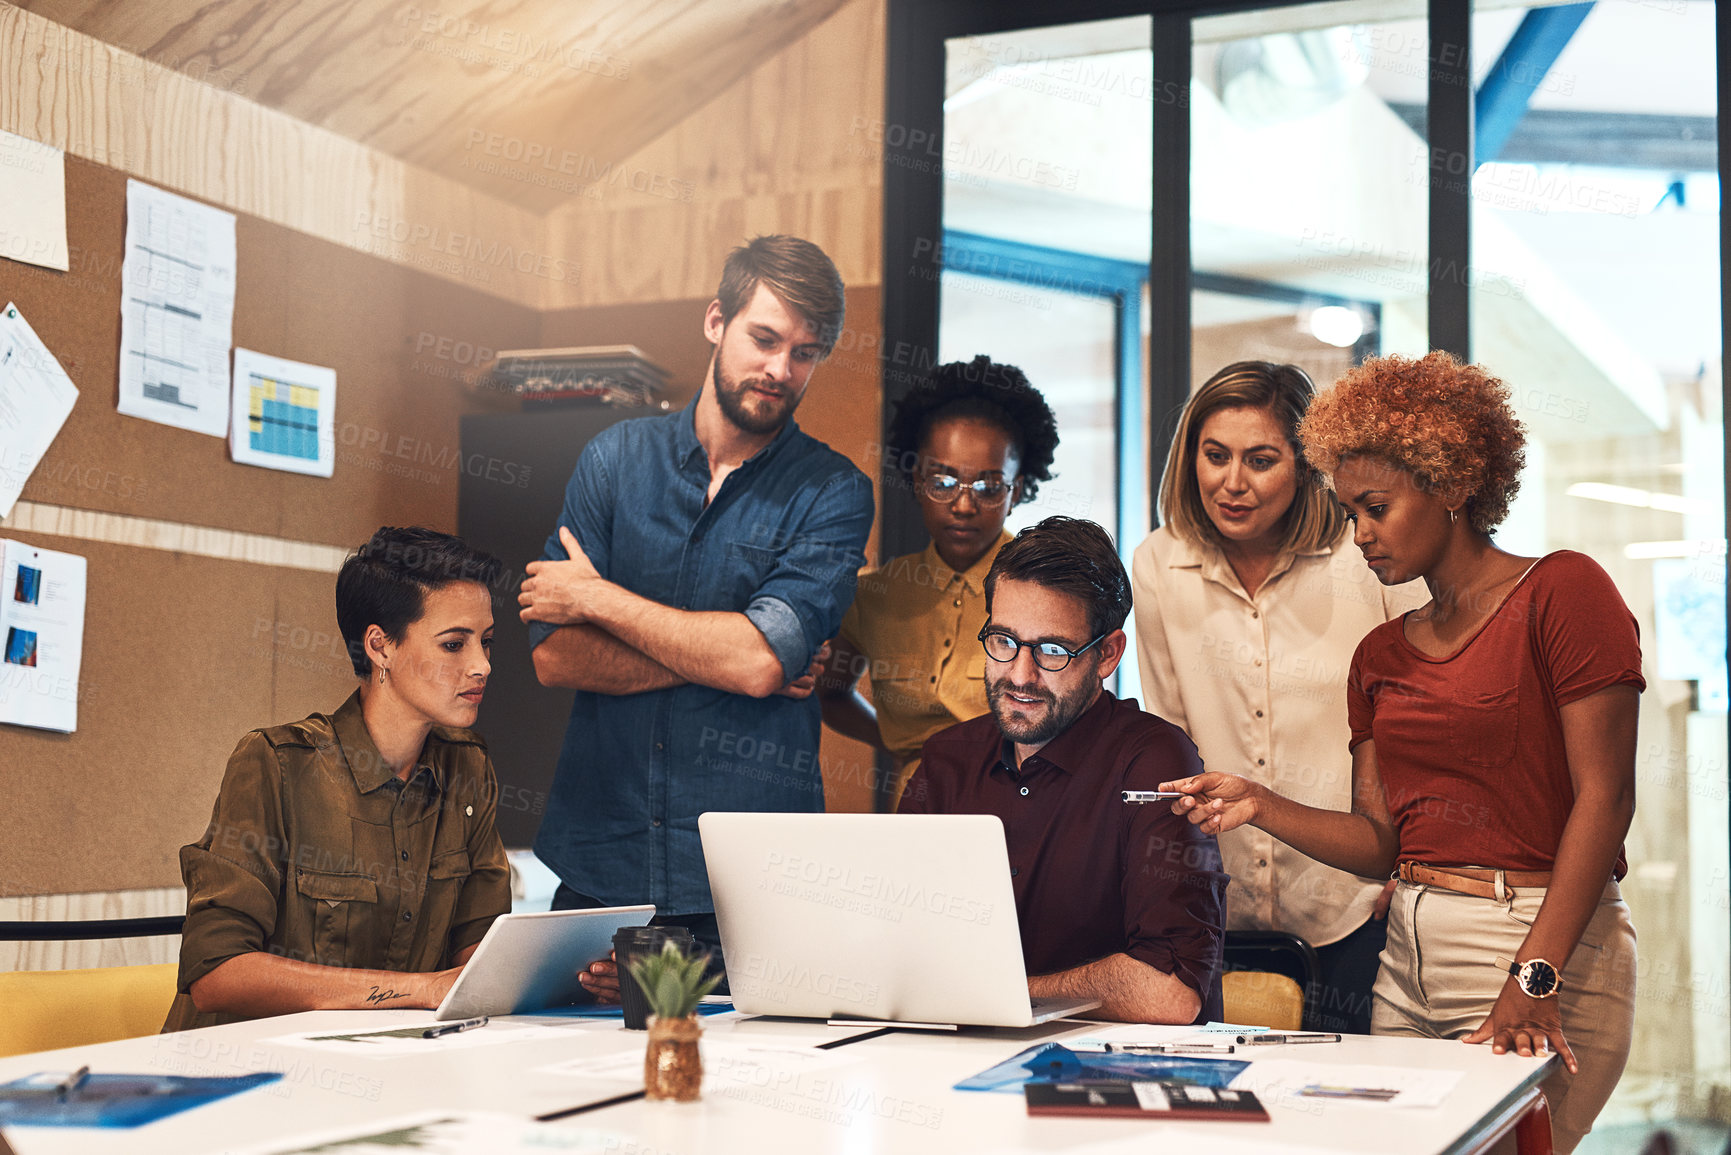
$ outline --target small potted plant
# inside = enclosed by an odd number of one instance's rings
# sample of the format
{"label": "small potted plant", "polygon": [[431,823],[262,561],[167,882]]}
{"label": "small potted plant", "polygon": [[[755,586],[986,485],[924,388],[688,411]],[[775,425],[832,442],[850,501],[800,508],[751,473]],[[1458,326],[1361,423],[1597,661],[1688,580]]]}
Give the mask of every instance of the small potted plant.
{"label": "small potted plant", "polygon": [[699,1042],[701,1028],[695,1013],[701,999],[718,985],[721,976],[703,977],[709,960],[708,954],[687,956],[672,942],[666,942],[661,952],[636,959],[630,965],[630,973],[642,990],[650,1011],[645,1066],[645,1093],[648,1100],[694,1101],[699,1098],[702,1072]]}

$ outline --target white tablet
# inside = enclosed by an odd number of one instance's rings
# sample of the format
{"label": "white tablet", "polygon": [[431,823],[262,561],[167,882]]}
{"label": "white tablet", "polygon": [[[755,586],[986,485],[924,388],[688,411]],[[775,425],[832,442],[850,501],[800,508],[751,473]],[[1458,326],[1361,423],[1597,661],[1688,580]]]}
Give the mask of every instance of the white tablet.
{"label": "white tablet", "polygon": [[613,933],[620,928],[646,925],[656,912],[652,905],[504,914],[493,923],[435,1013],[436,1021],[524,1013],[591,1000],[593,996],[580,985],[576,975],[592,962],[610,957]]}

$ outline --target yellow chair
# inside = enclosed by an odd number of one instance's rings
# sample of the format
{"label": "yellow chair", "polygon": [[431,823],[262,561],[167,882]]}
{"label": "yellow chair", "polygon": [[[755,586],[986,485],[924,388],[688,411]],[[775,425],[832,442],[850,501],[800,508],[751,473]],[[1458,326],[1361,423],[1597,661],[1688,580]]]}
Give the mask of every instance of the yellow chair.
{"label": "yellow chair", "polygon": [[1227,1023],[1252,1024],[1276,1030],[1298,1030],[1302,1027],[1304,998],[1302,988],[1291,977],[1271,972],[1247,971],[1230,971],[1222,976],[1223,1013]]}
{"label": "yellow chair", "polygon": [[177,964],[164,964],[50,971],[21,971],[0,973],[0,1057],[159,1033],[176,992]]}

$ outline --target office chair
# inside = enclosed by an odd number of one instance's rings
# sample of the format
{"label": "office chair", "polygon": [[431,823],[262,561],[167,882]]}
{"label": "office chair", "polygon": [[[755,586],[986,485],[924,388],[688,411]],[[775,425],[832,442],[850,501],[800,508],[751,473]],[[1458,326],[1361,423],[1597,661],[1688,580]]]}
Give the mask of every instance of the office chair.
{"label": "office chair", "polygon": [[[176,963],[66,970],[0,972],[0,1057],[158,1033],[167,1014],[176,990]],[[46,941],[99,939],[179,934],[184,920],[179,916],[70,922],[0,922],[0,941]]]}
{"label": "office chair", "polygon": [[1227,931],[1225,939],[1222,987],[1226,1021],[1286,1030],[1300,1029],[1304,1024],[1306,1001],[1318,969],[1315,950],[1301,937],[1289,933],[1269,931]]}

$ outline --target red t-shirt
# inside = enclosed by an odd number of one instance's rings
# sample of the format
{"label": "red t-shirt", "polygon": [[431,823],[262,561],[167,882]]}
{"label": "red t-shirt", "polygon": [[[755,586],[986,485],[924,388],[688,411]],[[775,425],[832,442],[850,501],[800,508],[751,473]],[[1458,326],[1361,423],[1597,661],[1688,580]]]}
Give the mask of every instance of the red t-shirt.
{"label": "red t-shirt", "polygon": [[[1543,872],[1550,869],[1575,797],[1563,744],[1560,708],[1612,685],[1629,684],[1642,690],[1638,625],[1605,570],[1585,555],[1561,550],[1538,560],[1481,628],[1448,658],[1431,658],[1408,642],[1402,616],[1374,629],[1357,647],[1348,687],[1350,746],[1375,738],[1377,765],[1397,833],[1401,861]],[[1626,868],[1619,852],[1618,878]]]}

